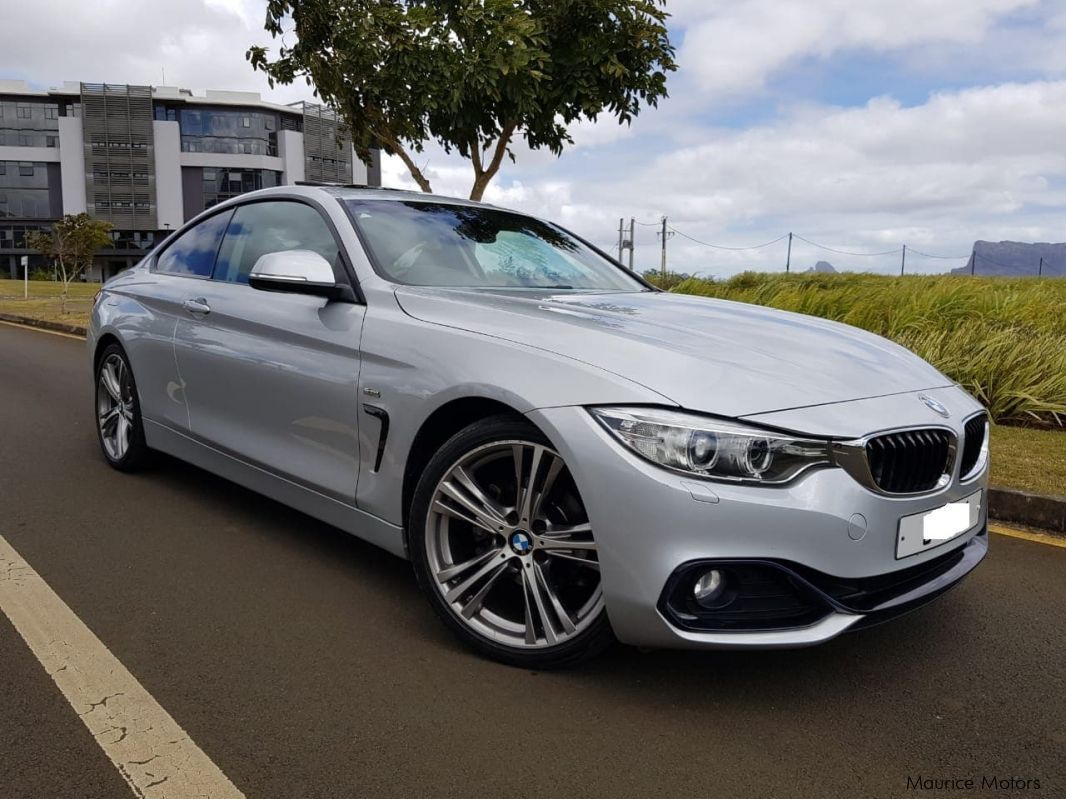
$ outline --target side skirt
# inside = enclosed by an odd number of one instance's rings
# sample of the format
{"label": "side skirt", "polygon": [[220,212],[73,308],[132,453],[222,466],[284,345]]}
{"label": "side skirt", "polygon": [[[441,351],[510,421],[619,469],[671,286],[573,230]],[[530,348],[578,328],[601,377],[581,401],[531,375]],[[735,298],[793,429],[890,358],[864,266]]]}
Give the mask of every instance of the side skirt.
{"label": "side skirt", "polygon": [[406,560],[402,528],[356,508],[280,477],[194,440],[159,423],[144,418],[145,435],[148,446],[213,473],[251,490],[274,499],[284,504],[343,530]]}

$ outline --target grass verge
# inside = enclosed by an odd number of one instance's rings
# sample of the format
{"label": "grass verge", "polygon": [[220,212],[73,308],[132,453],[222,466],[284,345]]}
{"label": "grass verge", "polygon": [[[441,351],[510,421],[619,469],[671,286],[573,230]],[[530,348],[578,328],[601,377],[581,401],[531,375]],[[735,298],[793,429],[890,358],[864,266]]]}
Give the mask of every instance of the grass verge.
{"label": "grass verge", "polygon": [[999,486],[1018,489],[1045,495],[1066,496],[1066,432],[994,425],[991,438],[992,483]]}
{"label": "grass verge", "polygon": [[[70,288],[70,293],[67,303],[67,312],[63,313],[61,297],[62,284],[52,281],[30,281],[25,286],[23,281],[11,280],[0,280],[0,313],[9,313],[44,320],[83,326],[87,325],[93,297],[100,287],[98,283],[73,283]],[[25,299],[24,292],[28,285],[29,297]]]}

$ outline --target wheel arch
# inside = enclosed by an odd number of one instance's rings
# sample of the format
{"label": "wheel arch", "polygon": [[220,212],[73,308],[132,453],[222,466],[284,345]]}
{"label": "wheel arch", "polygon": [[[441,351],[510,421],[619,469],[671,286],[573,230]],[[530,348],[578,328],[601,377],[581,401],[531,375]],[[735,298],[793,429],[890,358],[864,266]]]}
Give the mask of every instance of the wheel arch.
{"label": "wheel arch", "polygon": [[118,344],[125,351],[125,347],[117,335],[111,332],[105,332],[99,336],[96,342],[93,357],[93,369],[94,375],[99,365],[102,355],[106,348],[112,344]]}
{"label": "wheel arch", "polygon": [[405,549],[407,544],[408,519],[411,505],[418,482],[434,453],[453,435],[474,422],[496,416],[511,416],[532,424],[525,415],[512,406],[503,401],[482,396],[465,396],[448,401],[433,411],[423,422],[412,441],[405,464],[402,491],[402,513]]}

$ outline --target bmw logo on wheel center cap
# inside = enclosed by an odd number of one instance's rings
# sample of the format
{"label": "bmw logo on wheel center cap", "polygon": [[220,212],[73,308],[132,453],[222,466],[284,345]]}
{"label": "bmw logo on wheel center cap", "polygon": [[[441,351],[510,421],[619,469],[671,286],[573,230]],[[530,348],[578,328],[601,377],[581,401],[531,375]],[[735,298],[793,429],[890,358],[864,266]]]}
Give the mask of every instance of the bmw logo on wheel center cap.
{"label": "bmw logo on wheel center cap", "polygon": [[523,531],[515,531],[511,536],[509,542],[512,549],[517,555],[524,555],[529,553],[532,549],[533,543],[529,534]]}

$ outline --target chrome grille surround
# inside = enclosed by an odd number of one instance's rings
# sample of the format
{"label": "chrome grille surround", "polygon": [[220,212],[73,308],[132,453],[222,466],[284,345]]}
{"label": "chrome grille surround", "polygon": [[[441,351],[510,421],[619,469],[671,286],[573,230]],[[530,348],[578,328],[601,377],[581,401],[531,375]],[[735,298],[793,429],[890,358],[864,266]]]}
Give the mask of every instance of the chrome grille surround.
{"label": "chrome grille surround", "polygon": [[[851,441],[833,442],[831,446],[834,462],[870,491],[887,496],[915,496],[933,493],[951,484],[958,451],[958,438],[955,431],[945,426],[923,425],[879,432]],[[930,468],[928,475],[919,475],[923,480],[911,480],[909,486],[902,476],[897,480],[893,474],[886,479],[885,463],[878,464],[878,458],[890,457],[894,469],[928,465],[928,457],[933,456],[939,461],[938,451],[943,453],[943,466]]]}
{"label": "chrome grille surround", "polygon": [[960,459],[960,480],[969,481],[974,479],[984,472],[989,460],[989,445],[990,427],[988,415],[985,411],[981,411],[965,419]]}

